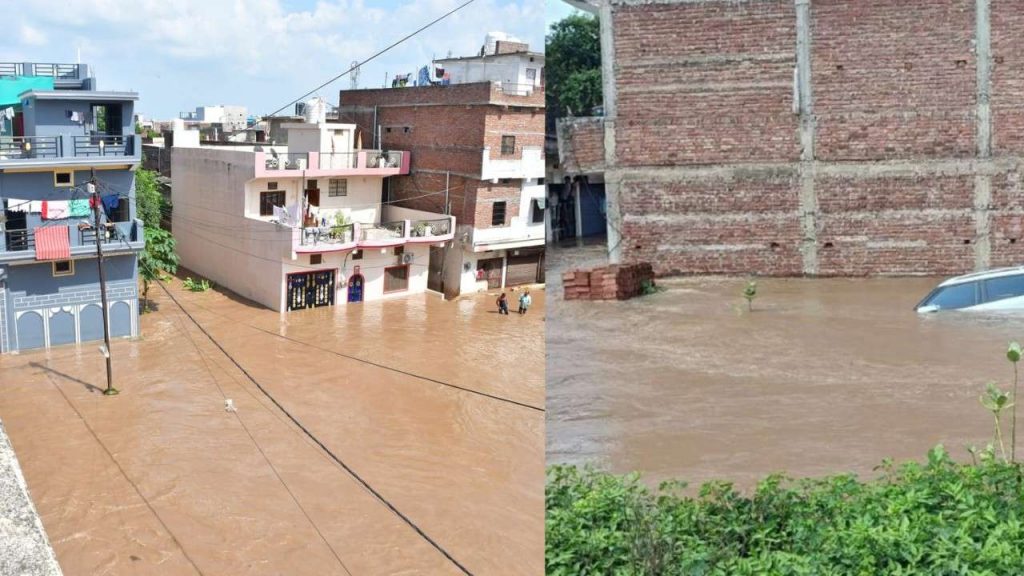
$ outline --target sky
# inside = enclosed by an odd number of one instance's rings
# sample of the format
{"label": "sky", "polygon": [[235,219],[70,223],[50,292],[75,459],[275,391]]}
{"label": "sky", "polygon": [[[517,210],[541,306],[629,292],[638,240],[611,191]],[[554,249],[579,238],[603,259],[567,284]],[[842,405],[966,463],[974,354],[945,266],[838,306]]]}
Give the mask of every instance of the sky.
{"label": "sky", "polygon": [[[141,95],[135,111],[149,118],[170,119],[201,105],[243,105],[256,114],[270,113],[365,58],[464,2],[465,0],[34,0],[28,2],[0,1],[6,31],[0,35],[0,61],[74,63],[81,52],[81,62],[91,64],[101,90],[133,90]],[[532,50],[542,51],[546,16],[544,0],[478,0],[359,69],[358,87],[381,87],[386,76],[414,72],[436,57],[476,55],[489,31],[503,31],[529,43]],[[338,91],[352,86],[347,75],[317,93],[328,101],[337,105]]]}

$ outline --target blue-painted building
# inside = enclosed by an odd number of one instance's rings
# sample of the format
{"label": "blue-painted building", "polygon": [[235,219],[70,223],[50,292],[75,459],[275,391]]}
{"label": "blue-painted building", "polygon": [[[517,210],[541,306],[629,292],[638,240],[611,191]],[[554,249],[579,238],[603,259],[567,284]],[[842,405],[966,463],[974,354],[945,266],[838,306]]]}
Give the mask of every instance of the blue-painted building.
{"label": "blue-painted building", "polygon": [[[136,219],[133,173],[140,164],[141,146],[133,127],[135,93],[99,90],[87,64],[0,63],[0,205],[3,211],[0,221],[0,353],[103,339],[103,327],[99,288],[96,236],[102,237],[111,333],[113,337],[138,336],[137,256],[144,246],[142,222]],[[90,204],[90,180],[100,195],[102,214],[99,228],[96,224]]]}

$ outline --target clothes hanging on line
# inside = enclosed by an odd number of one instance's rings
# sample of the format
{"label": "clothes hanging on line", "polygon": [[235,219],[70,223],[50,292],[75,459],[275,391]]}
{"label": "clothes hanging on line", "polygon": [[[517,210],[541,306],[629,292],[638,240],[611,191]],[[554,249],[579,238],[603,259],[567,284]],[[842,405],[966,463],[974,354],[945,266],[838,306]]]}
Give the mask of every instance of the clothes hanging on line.
{"label": "clothes hanging on line", "polygon": [[120,199],[117,194],[113,194],[109,195],[100,197],[107,216],[110,217],[113,212],[119,208],[119,203]]}
{"label": "clothes hanging on line", "polygon": [[7,198],[7,211],[14,212],[24,213],[29,211],[29,206],[30,202],[26,200],[14,198]]}
{"label": "clothes hanging on line", "polygon": [[43,209],[44,201],[30,201],[28,205],[27,211],[31,213],[42,213]]}
{"label": "clothes hanging on line", "polygon": [[84,199],[74,199],[69,201],[69,217],[88,217],[90,214],[90,200],[82,198]]}
{"label": "clothes hanging on line", "polygon": [[52,201],[42,201],[42,219],[47,220],[64,219],[70,216],[68,201],[59,200],[55,201],[51,200]]}

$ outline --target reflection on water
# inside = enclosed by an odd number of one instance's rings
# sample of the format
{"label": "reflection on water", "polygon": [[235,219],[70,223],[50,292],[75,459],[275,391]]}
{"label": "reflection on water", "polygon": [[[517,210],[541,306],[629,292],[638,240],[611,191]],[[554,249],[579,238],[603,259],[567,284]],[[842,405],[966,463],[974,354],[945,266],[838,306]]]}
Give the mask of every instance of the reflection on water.
{"label": "reflection on water", "polygon": [[[156,287],[159,312],[143,316],[143,340],[114,342],[114,375],[122,395],[106,399],[90,387],[105,383],[103,363],[91,345],[0,357],[0,413],[24,469],[29,487],[65,574],[195,574],[194,565],[207,574],[458,574],[457,568],[304,437]],[[226,350],[331,450],[473,573],[536,574],[543,570],[543,412],[460,390],[444,382],[543,408],[543,291],[534,292],[534,311],[523,317],[494,314],[493,294],[447,303],[427,295],[280,315],[215,292],[195,294],[175,289],[175,295]],[[244,425],[224,409],[224,396],[232,398]]]}
{"label": "reflection on water", "polygon": [[[548,457],[550,462],[592,463],[617,472],[642,469],[653,482],[671,477],[697,482],[719,477],[747,485],[770,472],[784,471],[792,475],[820,475],[848,471],[867,473],[884,458],[922,458],[928,448],[941,441],[956,455],[966,456],[962,446],[988,442],[992,417],[979,406],[977,397],[989,379],[1006,383],[1013,373],[1003,354],[1008,340],[1024,338],[1024,316],[952,312],[920,317],[912,308],[940,279],[931,278],[819,279],[760,279],[753,313],[747,313],[741,295],[745,278],[686,278],[661,281],[667,292],[621,303],[562,302],[559,286],[552,285],[548,322]],[[601,260],[599,249],[552,251],[550,279],[560,278],[560,269]]]}

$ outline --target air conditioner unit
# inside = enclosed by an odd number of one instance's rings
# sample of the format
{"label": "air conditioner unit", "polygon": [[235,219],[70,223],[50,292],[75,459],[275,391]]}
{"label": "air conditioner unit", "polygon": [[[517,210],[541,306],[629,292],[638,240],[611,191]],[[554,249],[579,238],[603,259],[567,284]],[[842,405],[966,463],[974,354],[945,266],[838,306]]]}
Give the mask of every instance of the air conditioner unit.
{"label": "air conditioner unit", "polygon": [[406,253],[401,255],[401,262],[404,264],[409,264],[413,262],[414,258],[414,254],[410,253]]}

